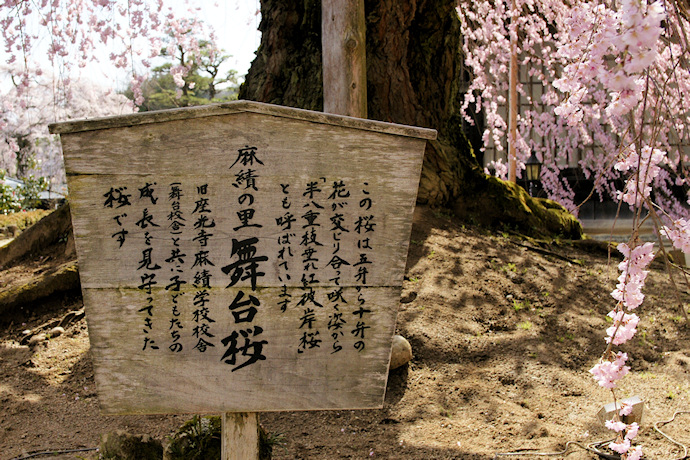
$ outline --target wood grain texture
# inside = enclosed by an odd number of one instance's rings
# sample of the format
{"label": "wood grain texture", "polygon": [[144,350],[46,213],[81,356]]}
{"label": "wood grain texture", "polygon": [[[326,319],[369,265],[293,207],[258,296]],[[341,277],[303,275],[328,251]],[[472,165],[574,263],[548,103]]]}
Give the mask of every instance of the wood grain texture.
{"label": "wood grain texture", "polygon": [[[425,139],[250,111],[91,130],[79,130],[61,135],[67,171],[74,231],[100,403],[104,413],[197,413],[360,408],[381,408]],[[253,164],[243,164],[249,157],[239,152],[253,152]],[[207,232],[202,245],[199,232]]]}
{"label": "wood grain texture", "polygon": [[86,131],[135,126],[144,124],[161,123],[177,120],[189,120],[195,118],[204,118],[239,113],[254,113],[337,126],[349,127],[357,129],[431,140],[437,137],[436,129],[421,128],[407,125],[370,120],[281,106],[277,105],[241,100],[223,103],[213,104],[194,107],[145,112],[120,116],[60,122],[48,125],[50,132],[54,134],[63,134]]}
{"label": "wood grain texture", "polygon": [[222,460],[259,460],[259,446],[258,415],[255,413],[225,413],[222,419],[221,456]]}
{"label": "wood grain texture", "polygon": [[322,51],[324,112],[362,118],[367,118],[366,41],[365,37],[366,31],[364,5],[364,0],[322,0]]}

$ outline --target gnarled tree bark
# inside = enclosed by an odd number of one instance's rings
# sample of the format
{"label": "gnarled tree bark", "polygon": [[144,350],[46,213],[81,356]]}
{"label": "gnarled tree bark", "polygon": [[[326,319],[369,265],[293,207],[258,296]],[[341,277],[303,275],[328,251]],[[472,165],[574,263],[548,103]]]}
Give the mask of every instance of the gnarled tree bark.
{"label": "gnarled tree bark", "polygon": [[[581,228],[576,219],[555,203],[531,198],[521,187],[488,177],[483,172],[471,145],[478,145],[477,129],[464,131],[460,112],[462,95],[467,77],[464,72],[459,19],[455,10],[456,0],[365,0],[367,56],[368,115],[371,119],[437,129],[440,137],[427,145],[418,198],[418,203],[451,208],[458,215],[486,225],[509,225],[524,233],[539,236],[560,234],[567,238],[581,237]],[[287,2],[279,0],[262,0],[261,45],[239,94],[240,98],[320,111],[323,107],[321,56],[321,13],[320,0],[305,0],[301,2]]]}

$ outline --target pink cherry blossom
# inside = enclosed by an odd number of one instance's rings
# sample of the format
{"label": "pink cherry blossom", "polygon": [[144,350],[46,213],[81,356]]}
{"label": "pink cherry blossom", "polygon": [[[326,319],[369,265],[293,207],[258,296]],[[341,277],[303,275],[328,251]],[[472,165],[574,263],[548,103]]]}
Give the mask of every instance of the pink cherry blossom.
{"label": "pink cherry blossom", "polygon": [[[690,26],[682,16],[667,14],[664,3],[641,0],[566,3],[556,0],[529,1],[517,0],[517,11],[533,11],[537,14],[521,14],[509,23],[509,3],[501,0],[462,1],[458,11],[462,26],[466,64],[474,76],[466,93],[463,106],[468,124],[474,124],[473,111],[483,111],[486,126],[483,149],[502,156],[507,136],[507,77],[509,57],[509,36],[515,28],[522,34],[518,59],[532,79],[530,85],[541,84],[538,97],[520,83],[518,87],[521,103],[518,118],[517,157],[523,162],[534,152],[543,163],[541,183],[549,198],[558,201],[576,215],[578,209],[572,198],[572,190],[559,174],[564,168],[576,165],[586,177],[595,177],[596,196],[601,200],[606,195],[623,200],[632,206],[638,206],[648,197],[652,187],[657,188],[659,205],[674,218],[690,217],[689,211],[672,191],[672,184],[684,175],[679,150],[674,144],[685,135],[683,126],[688,123],[688,100],[681,95],[690,89],[690,73],[674,71],[684,50],[665,34],[679,34]],[[669,152],[664,161],[654,157],[649,165],[624,172],[612,167],[621,151],[634,144],[639,134],[654,138],[658,145],[648,146],[655,152]],[[669,74],[673,76],[673,84],[684,90],[662,91]],[[628,184],[619,194],[613,184],[623,176]],[[651,123],[645,119],[665,121],[654,135]],[[633,182],[638,173],[645,179],[638,188]],[[643,110],[644,94],[647,98],[647,109]],[[663,175],[656,166],[668,168]],[[656,84],[647,87],[648,77]]]}
{"label": "pink cherry blossom", "polygon": [[630,440],[634,439],[637,435],[639,430],[639,426],[637,422],[633,422],[633,423],[627,426],[626,431],[625,438],[629,440]]}
{"label": "pink cherry blossom", "polygon": [[[618,246],[618,249],[625,257],[618,267],[621,272],[616,289],[611,293],[612,297],[620,302],[631,310],[637,308],[644,301],[644,296],[641,292],[648,273],[644,268],[654,259],[653,242],[649,242],[637,246],[631,250],[627,244],[621,242]],[[637,322],[634,322],[633,329]]]}
{"label": "pink cherry blossom", "polygon": [[679,249],[685,253],[690,255],[690,221],[683,219],[677,219],[669,226],[662,227],[661,233],[670,239],[676,249]]}
{"label": "pink cherry blossom", "polygon": [[612,389],[616,387],[616,382],[628,373],[630,369],[629,366],[624,366],[628,358],[627,353],[618,352],[613,360],[602,360],[589,371],[601,386],[605,388]]}
{"label": "pink cherry blossom", "polygon": [[627,455],[627,459],[625,460],[639,460],[641,459],[643,454],[642,447],[640,446],[635,446],[628,450]]}
{"label": "pink cherry blossom", "polygon": [[624,343],[631,339],[637,332],[636,327],[639,321],[639,317],[634,314],[627,314],[622,311],[611,311],[608,316],[613,318],[613,325],[606,330],[607,335],[606,340],[607,343],[612,341],[614,345],[619,345]]}
{"label": "pink cherry blossom", "polygon": [[610,430],[614,431],[618,433],[623,431],[627,428],[626,424],[620,421],[610,420],[605,421],[605,426]]}
{"label": "pink cherry blossom", "polygon": [[623,403],[619,413],[620,416],[626,416],[631,414],[633,410],[633,406],[632,405],[627,403]]}
{"label": "pink cherry blossom", "polygon": [[630,448],[631,446],[630,440],[626,439],[624,439],[620,442],[611,442],[608,447],[612,450],[621,454],[626,454]]}

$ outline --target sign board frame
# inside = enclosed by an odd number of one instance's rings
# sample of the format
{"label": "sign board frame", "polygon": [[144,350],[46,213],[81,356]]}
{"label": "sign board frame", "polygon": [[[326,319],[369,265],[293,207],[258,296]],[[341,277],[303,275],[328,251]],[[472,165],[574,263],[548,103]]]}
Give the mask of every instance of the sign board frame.
{"label": "sign board frame", "polygon": [[49,130],[62,136],[76,246],[100,404],[105,414],[256,412],[264,411],[380,408],[383,404],[393,334],[425,144],[437,131],[245,101],[55,124]]}

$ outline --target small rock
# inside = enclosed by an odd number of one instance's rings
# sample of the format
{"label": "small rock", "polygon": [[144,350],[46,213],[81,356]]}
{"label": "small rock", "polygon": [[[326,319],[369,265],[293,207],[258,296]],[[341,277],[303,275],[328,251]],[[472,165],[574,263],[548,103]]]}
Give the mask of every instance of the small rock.
{"label": "small rock", "polygon": [[163,448],[161,442],[146,435],[133,435],[120,430],[114,433],[108,433],[101,436],[100,450],[101,458],[108,459],[127,459],[150,460],[160,460],[163,456]]}
{"label": "small rock", "polygon": [[402,366],[410,361],[413,358],[411,344],[403,337],[399,335],[393,336],[390,369],[392,370]]}
{"label": "small rock", "polygon": [[53,338],[57,337],[61,335],[65,332],[64,328],[60,327],[61,326],[56,326],[49,331],[48,335],[52,338]]}
{"label": "small rock", "polygon": [[23,337],[24,336],[26,336],[32,333],[32,330],[28,329],[24,330],[22,332]]}
{"label": "small rock", "polygon": [[28,345],[31,348],[33,348],[39,345],[39,344],[43,344],[47,339],[47,338],[46,334],[41,333],[34,336],[29,340]]}

